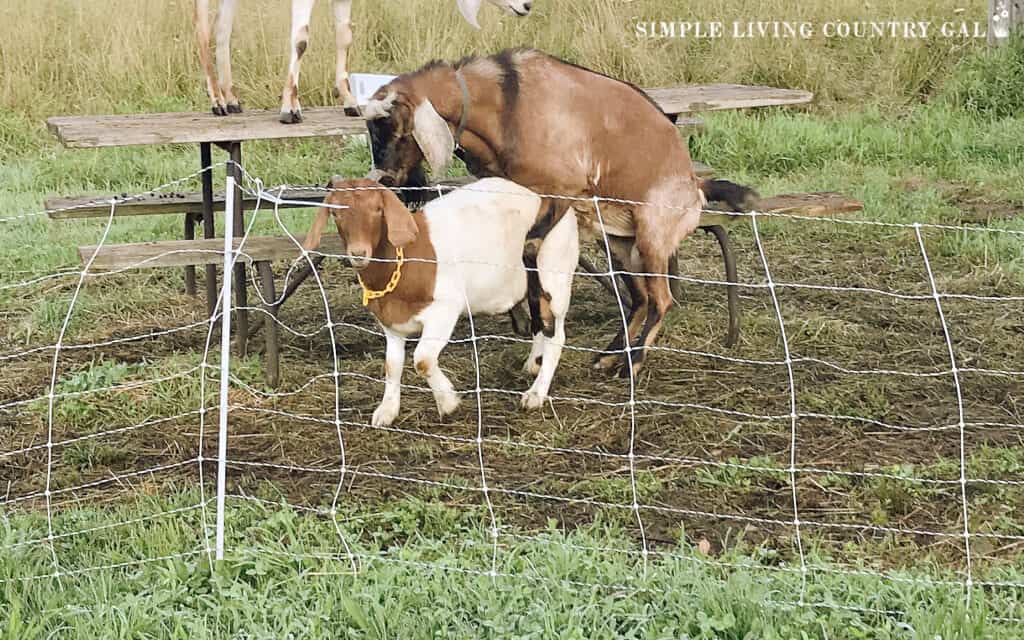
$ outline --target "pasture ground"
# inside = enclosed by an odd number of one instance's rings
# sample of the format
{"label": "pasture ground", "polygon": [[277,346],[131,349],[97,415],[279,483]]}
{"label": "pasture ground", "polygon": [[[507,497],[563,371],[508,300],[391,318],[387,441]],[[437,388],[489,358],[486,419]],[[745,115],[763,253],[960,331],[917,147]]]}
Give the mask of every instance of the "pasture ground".
{"label": "pasture ground", "polygon": [[[480,486],[475,395],[466,393],[461,413],[442,423],[410,370],[396,431],[365,426],[379,396],[383,342],[357,300],[353,277],[335,262],[324,270],[343,375],[340,388],[347,471],[336,517],[307,511],[329,509],[339,481],[331,350],[318,291],[308,285],[285,309],[281,320],[303,336],[284,334],[282,393],[268,395],[257,355],[234,361],[228,560],[211,571],[203,549],[213,467],[201,486],[196,462],[137,477],[128,473],[214,455],[215,439],[200,440],[196,410],[216,397],[212,370],[201,392],[202,328],[60,355],[58,392],[85,394],[56,403],[53,440],[84,439],[54,449],[52,489],[103,483],[54,496],[54,533],[95,530],[53,542],[64,577],[55,580],[49,546],[33,542],[48,535],[44,500],[16,500],[46,489],[46,448],[0,459],[0,489],[6,492],[0,546],[0,628],[5,637],[685,637],[1016,638],[1024,607],[1024,518],[1024,453],[1019,425],[1024,423],[1021,376],[962,372],[965,476],[994,481],[968,484],[973,580],[972,607],[964,606],[960,442],[959,420],[950,376],[908,376],[854,371],[942,372],[950,363],[933,299],[911,300],[860,292],[782,287],[777,291],[793,356],[797,411],[850,419],[803,416],[797,422],[796,484],[808,581],[802,587],[797,546],[791,521],[790,420],[739,417],[695,405],[764,416],[789,414],[789,379],[785,366],[745,364],[693,352],[778,363],[783,357],[773,302],[764,287],[744,288],[742,343],[724,350],[724,289],[689,282],[636,388],[636,484],[645,532],[637,528],[628,463],[620,456],[629,449],[628,386],[590,371],[588,350],[602,347],[620,322],[617,309],[596,283],[580,278],[568,329],[570,344],[554,387],[555,401],[541,414],[521,414],[516,393],[529,385],[519,370],[526,346],[513,341],[505,318],[477,318],[481,387],[487,478],[499,532],[496,556]],[[922,104],[844,104],[840,95],[808,114],[777,110],[708,116],[708,133],[693,141],[693,154],[727,177],[767,192],[838,190],[866,202],[860,220],[957,224],[991,216],[990,226],[1024,230],[1024,119],[1016,115],[1005,70],[1024,67],[1020,45],[997,57],[971,56]],[[38,209],[48,193],[138,192],[194,171],[193,148],[62,152],[30,121],[45,105],[0,115],[0,216]],[[929,295],[931,291],[913,230],[821,222],[766,221],[759,227],[774,281]],[[104,276],[82,290],[64,342],[100,343],[202,321],[203,301],[183,296],[180,269]],[[939,290],[987,296],[1024,296],[1024,252],[1017,236],[929,230],[923,232]],[[959,368],[1024,371],[1024,301],[943,300]],[[0,287],[77,267],[74,247],[98,240],[101,221],[49,222],[44,216],[0,227]],[[0,291],[0,354],[14,354],[56,341],[76,282],[73,276]],[[363,147],[321,141],[248,146],[245,166],[268,184],[305,183],[333,173],[362,174],[368,161]],[[0,403],[46,396],[53,356],[38,352],[1,363]],[[45,400],[0,411],[0,435],[6,451],[47,442]],[[108,242],[179,237],[180,216],[118,219]],[[721,268],[713,240],[698,236],[684,245],[682,274],[718,280]],[[460,391],[475,388],[472,345],[452,343],[441,358]],[[763,284],[765,274],[748,227],[733,232],[744,283]],[[309,211],[281,214],[289,229],[303,231]],[[359,558],[360,576],[353,578],[338,532]],[[173,416],[150,426],[95,438],[86,436]],[[156,378],[166,380],[113,392],[94,390]],[[265,211],[254,233],[273,233],[277,225]],[[137,98],[123,108],[150,109],[156,103]],[[820,607],[792,607],[802,594]],[[639,555],[643,538],[654,555]]]}

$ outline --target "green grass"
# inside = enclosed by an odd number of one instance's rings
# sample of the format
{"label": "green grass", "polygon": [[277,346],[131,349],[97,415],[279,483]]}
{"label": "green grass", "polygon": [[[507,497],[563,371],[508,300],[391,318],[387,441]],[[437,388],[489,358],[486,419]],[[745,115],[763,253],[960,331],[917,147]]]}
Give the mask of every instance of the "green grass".
{"label": "green grass", "polygon": [[[62,571],[81,572],[53,581],[50,552],[39,542],[48,532],[41,506],[0,511],[0,638],[562,637],[569,638],[1017,638],[1020,628],[998,618],[1024,617],[1021,589],[977,586],[966,608],[958,538],[939,543],[890,535],[835,537],[804,529],[809,574],[805,602],[832,606],[792,607],[802,588],[791,532],[644,513],[657,550],[644,573],[633,510],[608,508],[590,513],[495,499],[502,531],[494,581],[487,516],[477,492],[476,453],[405,435],[347,432],[353,460],[399,473],[437,467],[431,479],[454,485],[452,492],[361,487],[345,494],[337,521],[360,557],[356,577],[342,552],[332,520],[277,504],[282,497],[321,508],[335,486],[285,472],[252,490],[250,474],[233,469],[233,481],[276,504],[229,501],[228,560],[211,570],[198,508],[160,517],[159,513],[197,505],[194,476],[138,477],[55,509],[55,533],[100,529],[54,542]],[[987,224],[1024,231],[1024,158],[1024,40],[992,53],[964,43],[721,43],[632,41],[630,28],[636,17],[740,14],[750,3],[544,2],[535,21],[500,21],[488,12],[486,32],[468,33],[445,1],[356,5],[360,30],[352,60],[356,70],[403,70],[426,60],[526,41],[646,85],[693,81],[760,82],[813,89],[819,102],[811,108],[708,114],[708,131],[691,142],[695,157],[764,193],[836,190],[864,201],[863,220],[959,224],[978,208],[1008,214]],[[145,20],[124,9],[126,0],[106,0],[107,12],[52,1],[26,4],[21,21],[1,11],[0,218],[40,210],[48,195],[136,193],[194,172],[194,147],[70,151],[59,148],[40,123],[49,114],[203,108],[184,3],[131,2]],[[103,391],[185,371],[201,363],[202,328],[177,339],[62,354],[56,409],[55,440],[79,439],[55,452],[56,485],[71,486],[196,455],[197,425],[188,419],[96,438],[108,430],[200,409],[199,373],[127,390]],[[802,473],[798,485],[803,506],[881,526],[959,528],[959,495],[912,479],[956,479],[960,470],[956,433],[881,438],[855,427],[800,421],[798,463],[890,474],[897,478]],[[713,459],[726,464],[637,468],[640,502],[789,519],[788,425],[715,421],[692,411],[637,416],[641,444],[674,455]],[[908,367],[938,366],[947,358],[931,304],[908,308],[781,292],[793,352],[882,366],[903,348]],[[926,287],[913,236],[866,227],[764,223],[760,229],[779,278],[901,288]],[[155,270],[91,280],[80,295],[66,335],[67,344],[164,329],[202,319],[202,303],[182,296],[179,270]],[[797,372],[799,410],[925,421],[953,401],[924,384]],[[521,486],[568,497],[629,504],[633,486],[621,461],[591,468],[553,454],[487,444],[494,486]],[[955,291],[1022,295],[1024,254],[1019,236],[947,232],[926,237],[941,285]],[[639,393],[762,412],[789,380],[729,366],[663,358],[640,379]],[[78,266],[76,248],[98,241],[104,222],[33,219],[0,223],[0,286]],[[485,411],[492,437],[550,447],[622,450],[622,412],[559,404],[557,416],[524,417],[493,403]],[[320,140],[246,144],[245,167],[268,185],[318,183],[333,174],[363,175],[369,156],[360,144]],[[33,287],[0,289],[0,352],[4,354],[54,342],[64,322],[76,275]],[[336,463],[336,435],[305,423],[238,413],[234,414],[232,453],[287,464]],[[274,107],[284,21],[263,20],[279,3],[262,2],[237,30],[239,85],[247,105]],[[982,312],[947,302],[957,350],[973,365],[1021,370],[1019,316],[1012,309]],[[1024,535],[1020,486],[996,483],[970,486],[971,532]],[[716,351],[722,310],[694,287],[666,323],[662,344]],[[966,458],[968,477],[1019,480],[1024,469],[1019,436],[971,431]],[[777,319],[766,301],[747,291],[741,357],[778,359]],[[1020,381],[964,377],[968,410],[1019,420]],[[976,581],[1024,582],[1019,548],[975,537]],[[0,363],[0,400],[46,395],[50,362],[45,353],[31,362]],[[304,81],[306,103],[330,103],[326,13],[319,13]],[[286,340],[286,389],[296,388],[324,371],[326,340]],[[309,415],[330,414],[334,390],[321,386],[293,397],[269,399],[235,388],[233,401]],[[46,441],[46,402],[0,414],[0,433],[18,447]],[[179,238],[180,216],[118,218],[108,242]],[[429,397],[403,397],[404,427],[464,437],[476,422],[434,423]],[[617,324],[583,292],[571,339],[592,348]],[[10,480],[13,496],[43,489],[45,457],[0,463],[0,492]],[[567,353],[557,391],[598,397],[618,391],[590,375],[579,354]],[[379,376],[379,345],[368,337],[344,335],[346,371]],[[511,387],[520,354],[492,348],[483,357],[483,376]],[[341,401],[357,420],[379,393],[378,385],[345,384]],[[330,272],[331,300],[347,321],[366,323],[365,312],[345,297],[341,269]],[[756,281],[760,273],[750,231],[735,230],[742,278]],[[859,2],[801,8],[813,20],[855,17],[868,10]],[[232,360],[234,376],[263,390],[259,356]],[[460,388],[470,386],[467,349],[452,348],[446,359]],[[702,276],[717,277],[719,266],[698,243],[687,256]],[[956,4],[912,2],[900,12],[943,15]],[[287,321],[309,331],[315,322],[298,310],[320,300],[298,298]],[[293,232],[306,228],[308,211],[287,211],[281,220]],[[254,233],[277,233],[277,222],[264,214]],[[760,6],[782,20],[792,6]],[[710,558],[696,549],[703,538],[714,546]],[[150,559],[114,570],[93,568]],[[172,190],[195,190],[195,179]]]}
{"label": "green grass", "polygon": [[[0,547],[0,579],[40,576],[36,581],[7,583],[0,593],[0,628],[7,638],[130,638],[306,637],[311,638],[561,637],[566,638],[828,638],[1015,639],[1017,628],[994,619],[1023,605],[1013,590],[974,590],[971,607],[967,609],[962,586],[924,583],[924,579],[957,581],[957,576],[925,569],[909,582],[834,573],[838,568],[812,552],[804,597],[819,607],[792,607],[802,591],[799,571],[778,571],[771,554],[755,548],[710,560],[688,544],[660,549],[644,569],[636,544],[615,527],[594,525],[566,535],[556,527],[527,539],[502,537],[492,580],[491,550],[480,507],[459,509],[417,501],[398,502],[387,510],[343,511],[337,516],[360,571],[355,577],[330,518],[315,518],[290,509],[232,500],[228,507],[227,559],[210,570],[201,534],[199,509],[165,513],[196,506],[196,495],[184,494],[168,501],[142,499],[118,508],[60,513],[55,519],[55,531],[80,530],[148,516],[148,520],[60,540],[55,544],[63,576],[57,584],[49,551],[37,543],[11,549],[10,544],[45,536],[45,519],[33,515],[7,518]],[[186,556],[76,574],[75,570],[182,554]],[[891,612],[877,613],[836,608],[832,604]],[[1003,580],[1023,577],[1011,570],[1000,573]]]}

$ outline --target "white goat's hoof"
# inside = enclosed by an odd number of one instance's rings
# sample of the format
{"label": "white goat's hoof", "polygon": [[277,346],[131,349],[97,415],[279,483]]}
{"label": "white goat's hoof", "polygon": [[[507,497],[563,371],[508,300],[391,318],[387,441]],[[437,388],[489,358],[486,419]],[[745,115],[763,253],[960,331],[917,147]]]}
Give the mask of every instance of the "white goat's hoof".
{"label": "white goat's hoof", "polygon": [[374,412],[371,421],[371,425],[375,427],[389,427],[397,416],[399,408],[398,403],[381,403]]}
{"label": "white goat's hoof", "polygon": [[435,399],[439,415],[442,419],[455,412],[460,404],[460,398],[455,392],[449,392],[435,396]]}
{"label": "white goat's hoof", "polygon": [[534,410],[542,408],[547,400],[546,396],[543,396],[534,391],[530,390],[523,394],[521,400],[521,408],[529,410]]}
{"label": "white goat's hoof", "polygon": [[524,372],[532,376],[538,375],[541,369],[542,356],[535,356],[531,355],[524,363],[523,368]]}

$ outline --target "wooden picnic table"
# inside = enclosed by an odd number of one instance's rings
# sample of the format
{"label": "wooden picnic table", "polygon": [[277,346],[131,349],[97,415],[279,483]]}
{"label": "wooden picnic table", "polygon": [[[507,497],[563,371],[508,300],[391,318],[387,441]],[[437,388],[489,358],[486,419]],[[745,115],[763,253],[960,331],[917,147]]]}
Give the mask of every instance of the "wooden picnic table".
{"label": "wooden picnic table", "polygon": [[[166,202],[125,203],[115,215],[140,215],[145,213],[174,212],[185,214],[184,233],[185,240],[195,240],[195,223],[202,220],[204,239],[215,238],[214,214],[218,201],[223,206],[223,197],[214,198],[211,149],[215,146],[227,152],[235,182],[233,222],[236,229],[245,229],[244,212],[253,200],[242,197],[242,143],[247,141],[361,135],[367,132],[363,118],[346,116],[340,107],[305,108],[302,123],[284,125],[278,122],[276,111],[252,111],[221,117],[206,113],[173,113],[51,117],[47,121],[48,128],[66,148],[87,149],[140,145],[198,144],[201,169],[201,193],[182,196],[182,207],[174,210],[175,198],[168,198]],[[686,115],[703,111],[810,103],[814,96],[811,92],[760,86],[711,84],[652,88],[645,91],[680,128],[695,130],[702,126],[700,119]],[[249,333],[245,265],[239,263],[234,270],[238,325],[238,347],[244,354]],[[216,264],[205,264],[207,310],[212,316],[218,297]],[[186,291],[195,294],[195,266],[186,266]],[[85,209],[76,209],[61,217],[85,217]],[[301,281],[301,277],[294,281],[285,296]],[[52,200],[47,204],[59,206],[66,203]]]}

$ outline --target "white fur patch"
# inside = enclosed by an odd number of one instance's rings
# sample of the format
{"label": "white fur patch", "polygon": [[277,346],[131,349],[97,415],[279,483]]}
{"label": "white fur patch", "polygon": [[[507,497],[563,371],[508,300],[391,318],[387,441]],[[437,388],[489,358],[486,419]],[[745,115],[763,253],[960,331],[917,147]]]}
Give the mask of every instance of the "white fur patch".
{"label": "white fur patch", "polygon": [[397,94],[393,89],[382,99],[371,99],[362,109],[362,115],[367,119],[374,119],[386,117],[388,116],[394,104]]}

